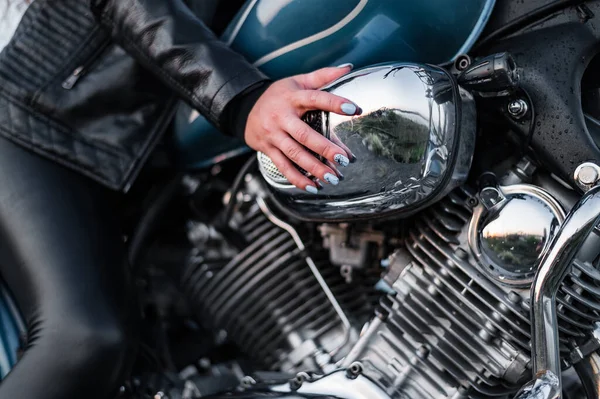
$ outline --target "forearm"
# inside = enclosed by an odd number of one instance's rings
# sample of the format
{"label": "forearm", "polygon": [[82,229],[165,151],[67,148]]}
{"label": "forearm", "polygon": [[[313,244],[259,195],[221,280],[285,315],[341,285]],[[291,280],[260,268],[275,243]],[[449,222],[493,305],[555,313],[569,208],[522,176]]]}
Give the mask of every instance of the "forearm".
{"label": "forearm", "polygon": [[91,0],[94,11],[101,22],[110,30],[112,35],[128,52],[166,84],[218,127],[223,128],[224,109],[236,96],[259,82],[266,80],[265,76],[245,60],[243,56],[231,50],[212,33],[200,20],[195,17],[182,0]]}

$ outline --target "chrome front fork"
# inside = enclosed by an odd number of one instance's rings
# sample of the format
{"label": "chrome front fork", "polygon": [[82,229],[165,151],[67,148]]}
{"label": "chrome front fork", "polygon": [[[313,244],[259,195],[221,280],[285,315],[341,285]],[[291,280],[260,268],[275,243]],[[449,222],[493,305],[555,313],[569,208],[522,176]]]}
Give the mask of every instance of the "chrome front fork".
{"label": "chrome front fork", "polygon": [[[600,221],[600,186],[596,186],[585,193],[581,199],[573,208],[566,218],[558,233],[554,238],[547,252],[541,260],[531,288],[531,328],[533,371],[536,378],[529,383],[517,394],[516,399],[562,399],[561,365],[560,361],[558,323],[556,304],[556,296],[562,281],[569,271],[576,254],[580,249],[584,241]],[[594,361],[600,360],[597,355]],[[595,361],[594,367],[600,363]],[[596,377],[594,383],[598,383]]]}

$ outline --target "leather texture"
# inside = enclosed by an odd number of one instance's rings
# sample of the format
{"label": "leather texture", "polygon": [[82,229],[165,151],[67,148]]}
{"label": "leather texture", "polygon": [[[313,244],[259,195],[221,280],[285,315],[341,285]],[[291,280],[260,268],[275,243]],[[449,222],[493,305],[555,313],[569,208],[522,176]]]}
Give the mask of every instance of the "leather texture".
{"label": "leather texture", "polygon": [[116,193],[75,172],[34,154],[0,137],[0,272],[13,292],[18,306],[24,315],[28,328],[27,347],[15,367],[0,384],[0,398],[39,399],[60,399],[71,398],[102,399],[111,398],[128,371],[135,347],[137,312],[123,260],[123,247],[120,231]]}
{"label": "leather texture", "polygon": [[127,191],[150,153],[170,124],[175,106],[174,94],[185,100],[220,128],[228,126],[222,119],[228,104],[251,86],[266,80],[265,76],[215,37],[181,0],[36,0],[26,12],[12,40],[0,54],[0,135],[88,176],[113,189]]}
{"label": "leather texture", "polygon": [[166,84],[218,127],[222,126],[220,118],[227,104],[241,92],[253,85],[268,78],[249,64],[242,55],[234,52],[214,35],[212,31],[199,20],[182,0],[92,0],[94,10],[101,22],[110,29],[112,36],[143,65],[154,73]]}

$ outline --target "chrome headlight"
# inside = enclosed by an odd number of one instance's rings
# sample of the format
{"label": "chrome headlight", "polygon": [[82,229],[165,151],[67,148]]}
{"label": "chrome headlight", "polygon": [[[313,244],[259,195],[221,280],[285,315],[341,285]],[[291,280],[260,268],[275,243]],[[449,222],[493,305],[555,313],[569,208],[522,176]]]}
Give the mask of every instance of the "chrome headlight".
{"label": "chrome headlight", "polygon": [[364,112],[358,116],[344,116],[326,112],[312,113],[308,124],[334,142],[344,145],[353,152],[358,160],[342,170],[345,178],[338,186],[327,186],[316,194],[307,193],[292,186],[264,154],[259,154],[260,171],[270,187],[276,202],[287,211],[303,220],[346,221],[358,218],[370,218],[393,215],[406,216],[430,204],[466,179],[474,151],[475,125],[476,119],[474,103],[470,94],[458,86],[454,78],[445,70],[434,66],[403,63],[393,63],[374,66],[354,71],[322,89],[354,101]]}

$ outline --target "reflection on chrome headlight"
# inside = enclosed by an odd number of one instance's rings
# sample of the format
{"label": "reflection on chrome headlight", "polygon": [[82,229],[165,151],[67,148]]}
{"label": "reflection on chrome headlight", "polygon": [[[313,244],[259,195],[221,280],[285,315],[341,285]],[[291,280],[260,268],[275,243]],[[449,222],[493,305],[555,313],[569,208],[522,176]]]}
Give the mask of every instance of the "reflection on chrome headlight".
{"label": "reflection on chrome headlight", "polygon": [[315,118],[320,126],[312,126],[338,145],[348,147],[357,158],[356,162],[343,169],[345,179],[337,186],[327,186],[317,194],[306,193],[291,186],[265,155],[259,156],[260,170],[271,189],[275,200],[283,208],[299,218],[307,220],[346,220],[394,215],[405,216],[430,204],[441,197],[466,178],[474,151],[475,121],[475,109],[471,95],[458,86],[452,76],[441,68],[425,65],[395,63],[375,66],[354,71],[323,89],[349,99],[361,107],[364,112],[358,116],[347,116],[324,112],[319,113],[320,117]]}

